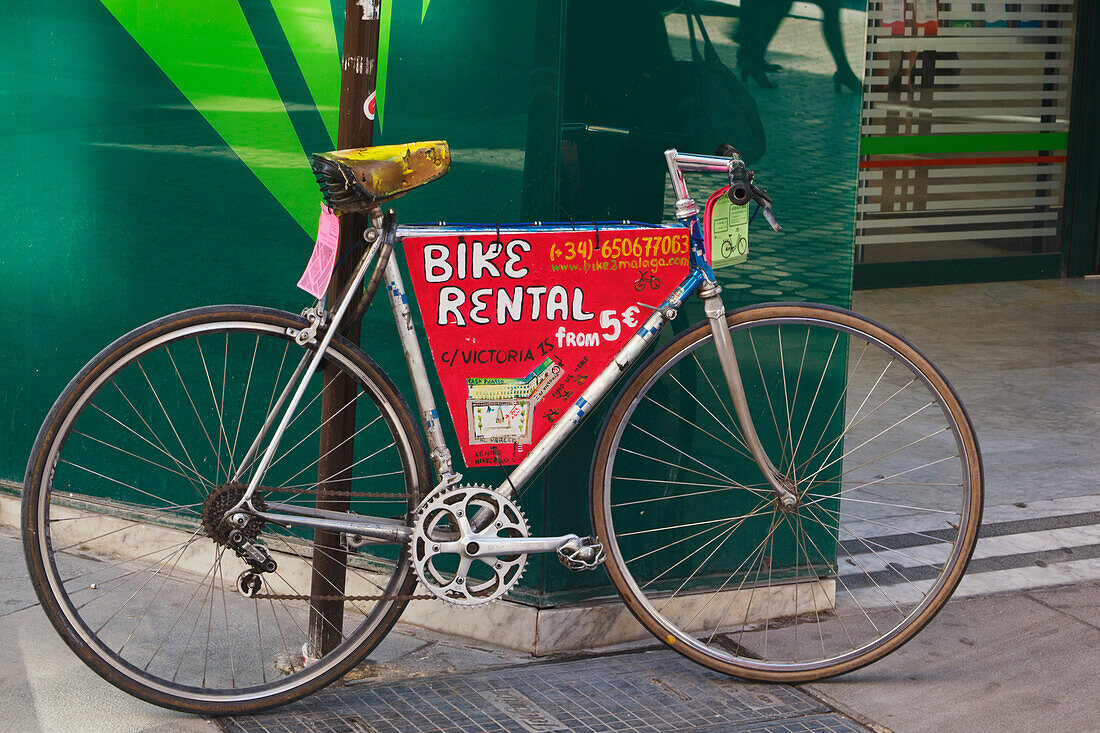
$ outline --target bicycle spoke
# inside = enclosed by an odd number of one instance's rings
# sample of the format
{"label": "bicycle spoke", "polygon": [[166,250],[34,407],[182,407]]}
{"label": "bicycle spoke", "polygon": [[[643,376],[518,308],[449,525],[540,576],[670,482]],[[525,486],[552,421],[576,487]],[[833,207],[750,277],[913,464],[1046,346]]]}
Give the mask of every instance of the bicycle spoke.
{"label": "bicycle spoke", "polygon": [[702,472],[685,466],[681,466],[655,457],[648,454],[640,453],[623,447],[620,452],[650,461],[668,466],[679,471],[683,471],[701,476],[708,479],[720,480],[724,477]]}
{"label": "bicycle spoke", "polygon": [[149,464],[161,470],[181,477],[186,480],[190,480],[188,476],[180,471],[168,467],[115,445],[106,441],[84,433],[74,429],[73,434],[78,435],[86,439],[114,450],[118,452]]}
{"label": "bicycle spoke", "polygon": [[720,471],[702,461],[696,457],[674,446],[668,442],[636,425],[631,426],[661,444],[671,449],[678,454],[693,461],[699,465],[709,470],[716,476],[721,479],[731,483],[736,483],[731,479]]}
{"label": "bicycle spoke", "polygon": [[[729,537],[733,530],[732,527],[720,525],[716,528],[720,530],[715,536],[711,538],[675,563],[667,568],[659,574],[650,579],[642,588],[645,588],[659,580],[670,572],[689,560],[712,544],[718,542],[719,546]],[[725,524],[733,525],[732,521]],[[692,575],[698,571],[698,566]]]}
{"label": "bicycle spoke", "polygon": [[[155,564],[151,569],[152,571],[144,583],[140,586],[105,620],[100,625],[96,632],[98,634],[155,578],[159,571],[155,569],[166,564],[169,560],[175,557],[177,562],[189,545],[191,540],[199,533],[197,529],[189,539],[183,543],[180,548]],[[125,647],[125,643],[121,646]]]}
{"label": "bicycle spoke", "polygon": [[115,528],[89,538],[82,538],[80,541],[54,549],[54,552],[61,553],[78,546],[85,545],[115,534],[140,526],[140,522],[132,521],[124,526]]}
{"label": "bicycle spoke", "polygon": [[[748,490],[756,496],[766,496],[772,493],[761,485],[757,484],[758,491],[752,491],[750,487],[736,485],[726,486],[710,490],[685,493],[618,503],[611,506],[614,508],[663,501],[671,499],[681,499],[696,496],[738,490]],[[686,486],[704,486],[708,484],[662,481],[652,481],[644,479],[621,477],[613,477],[613,480],[634,481],[646,483],[673,483]]]}
{"label": "bicycle spoke", "polygon": [[[839,342],[841,334],[838,331],[835,335],[828,354],[809,406],[805,412],[806,417],[804,421],[798,437],[792,450],[792,457],[797,456],[799,448],[814,411],[821,388],[828,373],[836,347]],[[799,470],[807,464],[804,463],[799,466]],[[808,344],[809,329],[807,329],[807,342]],[[812,460],[812,457],[806,460]]]}
{"label": "bicycle spoke", "polygon": [[[852,417],[848,425],[829,443],[822,447],[821,452],[828,448],[830,456],[833,451],[853,429],[870,417],[918,380],[914,378],[867,413],[859,416],[860,411],[870,397],[870,392]],[[810,456],[802,465],[802,468],[810,463],[820,452],[820,450]],[[868,440],[873,440],[880,436],[876,436]]]}
{"label": "bicycle spoke", "polygon": [[[323,384],[322,388],[303,406],[299,405],[286,427],[287,432],[303,415],[308,413],[310,408],[318,400],[335,384],[337,380],[330,380],[327,384]],[[238,469],[238,473],[247,472],[257,461],[261,460],[264,451],[258,449],[251,459],[244,464],[242,468]],[[272,464],[286,455],[320,429],[319,425],[318,428],[305,437],[289,450],[276,457]],[[308,360],[308,354],[302,358]],[[268,415],[271,409],[269,404]],[[285,389],[291,385],[286,385]]]}
{"label": "bicycle spoke", "polygon": [[[184,443],[174,423],[169,415],[159,394],[152,384],[140,360],[135,362],[135,364],[141,372],[151,392],[177,441],[181,448],[188,463],[196,474],[200,473],[197,468]],[[217,484],[217,477],[216,475],[213,483]]]}
{"label": "bicycle spoke", "polygon": [[[780,373],[784,399],[784,412],[786,428],[786,440],[781,439],[780,465],[779,470],[783,472],[783,458],[786,454],[785,446],[793,446],[794,441],[792,433],[791,422],[792,411],[791,406],[792,401],[789,397],[781,328],[777,326],[777,335]],[[794,459],[793,453],[790,457],[792,467]]]}
{"label": "bicycle spoke", "polygon": [[[839,476],[843,476],[896,454],[905,449],[913,446],[930,439],[951,429],[949,428],[944,428],[915,440],[891,451],[880,455],[873,459],[865,462],[842,472]],[[959,454],[954,454],[945,457],[938,462],[949,460],[956,460],[960,458]],[[853,453],[867,443],[864,443],[849,452]]]}
{"label": "bicycle spoke", "polygon": [[[141,422],[153,437],[162,450],[182,471],[184,464],[169,451],[167,447],[156,432],[148,423],[117,382],[112,384],[138,417]],[[214,483],[203,477],[193,463],[185,449],[184,454],[188,461],[188,465],[192,473],[202,481],[207,484],[214,485]],[[201,490],[198,484],[191,480],[190,482],[195,490],[201,498],[205,498],[206,494]]]}
{"label": "bicycle spoke", "polygon": [[725,518],[686,523],[664,527],[621,533],[617,535],[620,538],[656,532],[668,531],[678,529],[682,529],[695,526],[710,525],[717,523],[733,521],[746,517],[757,516],[756,514],[750,513]]}
{"label": "bicycle spoke", "polygon": [[[293,446],[272,461],[268,468],[269,472],[276,465],[293,452],[297,447],[317,433],[346,409],[357,401],[363,392],[360,392],[336,411],[325,421],[319,425],[301,439]],[[302,469],[288,480],[292,480],[333,451],[351,440],[360,432],[373,423],[373,422],[362,428],[355,434],[344,439],[339,445],[335,446],[314,462]]]}
{"label": "bicycle spoke", "polygon": [[165,587],[175,571],[186,550],[197,535],[198,529],[195,533],[175,554],[175,558],[172,563],[172,567],[165,573],[151,573],[150,581],[154,579],[158,574],[162,576],[161,582],[156,592],[151,595],[148,602],[136,620],[132,629],[118,649],[120,655],[124,652],[125,648],[142,624],[157,600],[162,596]]}
{"label": "bicycle spoke", "polygon": [[[287,481],[292,481],[307,470],[318,464],[322,460],[327,457],[333,452],[354,440],[357,436],[375,423],[380,417],[356,430],[356,431],[313,461],[291,476]],[[396,445],[392,442],[357,461],[353,464],[345,469],[340,469],[339,473],[350,470],[361,463]],[[330,477],[324,481],[320,481],[317,483],[325,483],[333,477]],[[279,487],[284,487],[281,483]]]}
{"label": "bicycle spoke", "polygon": [[259,335],[257,333],[252,356],[250,362],[243,396],[241,402],[241,406],[234,435],[233,444],[230,450],[230,454],[231,458],[236,455],[237,446],[247,404],[252,381],[256,358],[260,341]]}
{"label": "bicycle spoke", "polygon": [[706,430],[702,428],[678,413],[657,402],[647,395],[646,400],[654,404],[668,412],[678,419],[702,433],[713,439],[714,441],[723,445],[742,456],[751,460],[751,455],[747,452],[742,450],[738,447],[730,444]]}
{"label": "bicycle spoke", "polygon": [[223,616],[226,632],[226,638],[231,676],[231,686],[237,688],[236,677],[236,670],[234,661],[233,650],[226,597],[224,577],[222,575],[222,567],[219,562],[218,572],[222,598]]}
{"label": "bicycle spoke", "polygon": [[[698,370],[705,380],[713,393],[717,402],[721,405],[731,425],[737,426],[739,434],[734,434],[732,430],[727,429],[734,438],[747,450],[747,444],[742,434],[740,434],[740,427],[737,420],[730,411],[722,397],[710,378],[707,372],[699,361],[697,356],[693,351],[692,358]],[[694,397],[695,394],[688,392]],[[675,376],[670,374],[675,380]],[[718,421],[721,424],[725,424]]]}
{"label": "bicycle spoke", "polygon": [[[216,483],[220,483],[221,459],[221,450],[224,444],[228,447],[228,439],[225,431],[223,409],[218,400],[202,346],[200,338],[196,337],[194,343],[198,352],[214,409],[214,413],[218,421],[218,434],[215,454],[216,460]],[[227,468],[226,474],[227,478],[232,475],[232,471]]]}
{"label": "bicycle spoke", "polygon": [[[165,353],[171,364],[182,389],[192,409],[198,423],[210,447],[212,453],[216,453],[217,450],[204,422],[195,403],[173,355],[170,346],[165,346]],[[217,475],[212,485],[217,483]]]}
{"label": "bicycle spoke", "polygon": [[[723,427],[732,438],[739,443],[740,447],[730,445],[716,436],[706,431],[705,432],[719,442],[747,458],[751,458],[747,446],[742,437],[734,433],[732,429],[716,417],[704,403],[697,398],[693,392],[685,387],[675,375],[669,374],[671,378],[681,389],[690,398],[710,416],[719,426]],[[689,421],[677,412],[657,402],[646,394],[646,399],[661,407],[678,418],[685,421],[691,426],[703,430]],[[730,420],[731,424],[737,424],[731,415]],[[709,379],[704,372],[704,376],[709,384]],[[715,394],[717,399],[717,390]]]}
{"label": "bicycle spoke", "polygon": [[[171,460],[176,465],[179,470],[180,474],[190,481],[197,480],[209,485],[211,488],[215,485],[207,479],[188,467],[184,465],[163,447],[155,444],[147,438],[139,434],[133,429],[105,411],[97,405],[93,403],[88,406],[100,413],[128,431],[136,437],[163,454]],[[192,470],[191,474],[181,473],[186,470]],[[199,491],[200,496],[205,497],[205,494]]]}
{"label": "bicycle spoke", "polygon": [[749,339],[760,379],[765,399],[780,445],[780,454],[784,454],[784,449],[782,431],[779,427],[768,385],[768,381],[764,376],[762,363],[753,337],[750,331]]}
{"label": "bicycle spoke", "polygon": [[[807,480],[807,484],[812,484],[823,470],[839,462],[861,448],[902,424],[929,407],[936,403],[929,402],[875,435],[863,441],[854,448],[846,451],[840,456],[821,465]],[[924,436],[913,443],[924,441],[944,431],[940,430],[935,433]],[[909,446],[903,447],[877,458],[865,465],[897,452]]]}
{"label": "bicycle spoke", "polygon": [[[729,575],[717,589],[713,591],[708,599],[684,625],[689,628],[694,621],[720,593],[724,591],[733,578],[737,576],[746,565],[751,565],[758,552],[762,555],[762,551],[771,535],[770,531],[746,556],[742,561]],[[713,639],[726,614],[736,598],[737,594],[742,590],[744,581],[742,579],[742,584],[731,597],[730,601],[717,623],[707,642]],[[760,505],[758,509],[764,506]]]}
{"label": "bicycle spoke", "polygon": [[[735,524],[728,529],[725,534],[721,541],[715,548],[711,553],[693,572],[689,577],[685,579],[678,589],[672,595],[665,604],[665,605],[675,597],[679,591],[683,589],[690,580],[694,577],[707,561],[709,561],[726,540],[730,537],[741,527],[745,520],[751,516],[759,516],[759,510],[763,508],[767,505],[767,502],[761,502],[750,514],[742,518]],[[685,625],[690,626],[691,621],[693,621],[695,617],[693,616],[691,620]]]}

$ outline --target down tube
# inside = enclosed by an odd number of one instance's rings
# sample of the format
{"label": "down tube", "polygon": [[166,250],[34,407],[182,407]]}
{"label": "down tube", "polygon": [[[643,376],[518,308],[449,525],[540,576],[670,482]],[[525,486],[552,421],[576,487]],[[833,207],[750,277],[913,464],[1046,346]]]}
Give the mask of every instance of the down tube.
{"label": "down tube", "polygon": [[704,272],[693,268],[687,277],[652,314],[616,355],[610,364],[602,371],[524,459],[496,490],[510,497],[534,475],[606,394],[623,373],[635,362],[670,319],[664,315],[670,311],[673,318],[686,299],[701,285],[705,278]]}

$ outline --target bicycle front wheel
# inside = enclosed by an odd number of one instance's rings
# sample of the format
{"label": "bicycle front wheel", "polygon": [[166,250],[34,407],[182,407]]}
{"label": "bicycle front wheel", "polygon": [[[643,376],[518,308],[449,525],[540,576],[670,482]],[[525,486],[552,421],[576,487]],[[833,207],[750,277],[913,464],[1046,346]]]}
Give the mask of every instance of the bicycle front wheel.
{"label": "bicycle front wheel", "polygon": [[[416,582],[405,546],[370,545],[349,553],[341,535],[249,522],[243,533],[267,548],[278,569],[263,574],[258,596],[246,597],[237,584],[249,567],[229,546],[221,517],[238,501],[258,459],[250,449],[302,360],[313,355],[314,346],[297,346],[292,335],[307,325],[301,317],[269,309],[229,306],[196,309],[163,318],[124,336],[95,357],[61,394],[38,435],[25,477],[23,513],[24,541],[30,575],[46,613],[73,651],[101,676],[131,694],[158,705],[201,714],[242,713],[284,703],[314,691],[347,671],[378,643],[395,622]],[[326,372],[314,375],[258,491],[261,501],[406,519],[430,483],[424,447],[409,410],[391,382],[370,359],[344,339],[335,338],[325,358]],[[352,438],[318,451],[322,404],[338,392],[338,382],[348,387],[331,410]],[[333,474],[331,456],[345,452]],[[342,600],[347,595],[376,597],[370,600]]]}
{"label": "bicycle front wheel", "polygon": [[797,503],[784,507],[746,448],[707,323],[686,332],[647,361],[616,401],[605,424],[594,461],[592,504],[597,533],[608,550],[608,573],[631,610],[650,631],[682,654],[715,670],[747,678],[783,682],[808,681],[847,672],[880,658],[913,637],[947,601],[963,574],[976,542],[982,506],[982,470],[978,446],[967,414],[944,376],[908,341],[879,324],[837,307],[790,303],[749,307],[727,317],[756,432]]}

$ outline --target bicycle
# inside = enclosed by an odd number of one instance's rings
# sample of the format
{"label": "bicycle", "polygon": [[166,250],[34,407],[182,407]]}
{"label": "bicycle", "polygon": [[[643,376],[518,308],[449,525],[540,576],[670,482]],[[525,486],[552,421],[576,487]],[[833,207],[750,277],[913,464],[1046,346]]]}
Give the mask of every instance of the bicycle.
{"label": "bicycle", "polygon": [[745,255],[747,251],[747,241],[744,237],[738,236],[736,244],[734,243],[733,239],[728,237],[724,239],[721,244],[721,251],[724,258],[731,258],[737,255]]}
{"label": "bicycle", "polygon": [[[22,522],[29,573],[46,614],[75,654],[109,682],[153,704],[203,714],[243,713],[285,703],[315,691],[351,669],[380,642],[413,597],[470,605],[497,600],[516,584],[531,553],[555,553],[571,569],[605,568],[633,615],[664,644],[711,669],[749,679],[795,683],[845,673],[881,658],[914,636],[944,605],[963,575],[976,541],[982,508],[982,468],[978,444],[964,407],[942,373],[908,341],[884,326],[842,308],[806,303],[768,303],[726,312],[704,249],[698,212],[684,182],[683,171],[721,172],[731,184],[718,192],[740,206],[755,200],[776,229],[768,199],[732,148],[714,156],[665,152],[680,228],[664,230],[689,250],[686,276],[656,305],[631,307],[641,320],[604,369],[580,385],[564,360],[533,355],[527,377],[465,381],[470,415],[484,419],[477,437],[493,456],[521,444],[539,394],[559,393],[569,406],[547,414],[544,437],[517,456],[518,465],[495,487],[464,484],[453,466],[394,250],[397,218],[380,205],[445,173],[451,161],[445,142],[361,149],[315,156],[315,169],[328,206],[370,214],[353,277],[331,311],[321,299],[300,315],[254,306],[211,306],[169,315],[126,334],[91,360],[60,395],[38,434],[26,471]],[[518,493],[621,377],[636,364],[692,293],[701,296],[706,319],[674,336],[636,368],[610,406],[595,448],[590,477],[594,536],[534,537],[517,503]],[[338,332],[365,312],[383,280],[410,375],[419,419],[378,364]],[[534,224],[521,245],[497,238],[479,265],[520,273],[532,240],[547,228]],[[639,243],[598,238],[573,242],[574,255],[595,266]],[[343,441],[316,449],[323,414],[343,424]],[[596,318],[582,305],[571,312],[578,322]]]}
{"label": "bicycle", "polygon": [[660,279],[648,271],[639,271],[639,276],[634,285],[635,290],[639,292],[644,291],[647,284],[654,290],[660,290]]}

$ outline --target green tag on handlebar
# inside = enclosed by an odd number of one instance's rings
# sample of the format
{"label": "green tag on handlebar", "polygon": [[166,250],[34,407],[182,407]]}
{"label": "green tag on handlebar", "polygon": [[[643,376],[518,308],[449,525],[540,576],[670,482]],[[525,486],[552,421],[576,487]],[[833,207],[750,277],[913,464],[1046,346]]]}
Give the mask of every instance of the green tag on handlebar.
{"label": "green tag on handlebar", "polygon": [[728,187],[724,187],[711,195],[707,202],[704,213],[704,239],[712,268],[717,269],[741,263],[747,261],[748,241],[748,221],[749,207],[733,204],[727,196]]}

